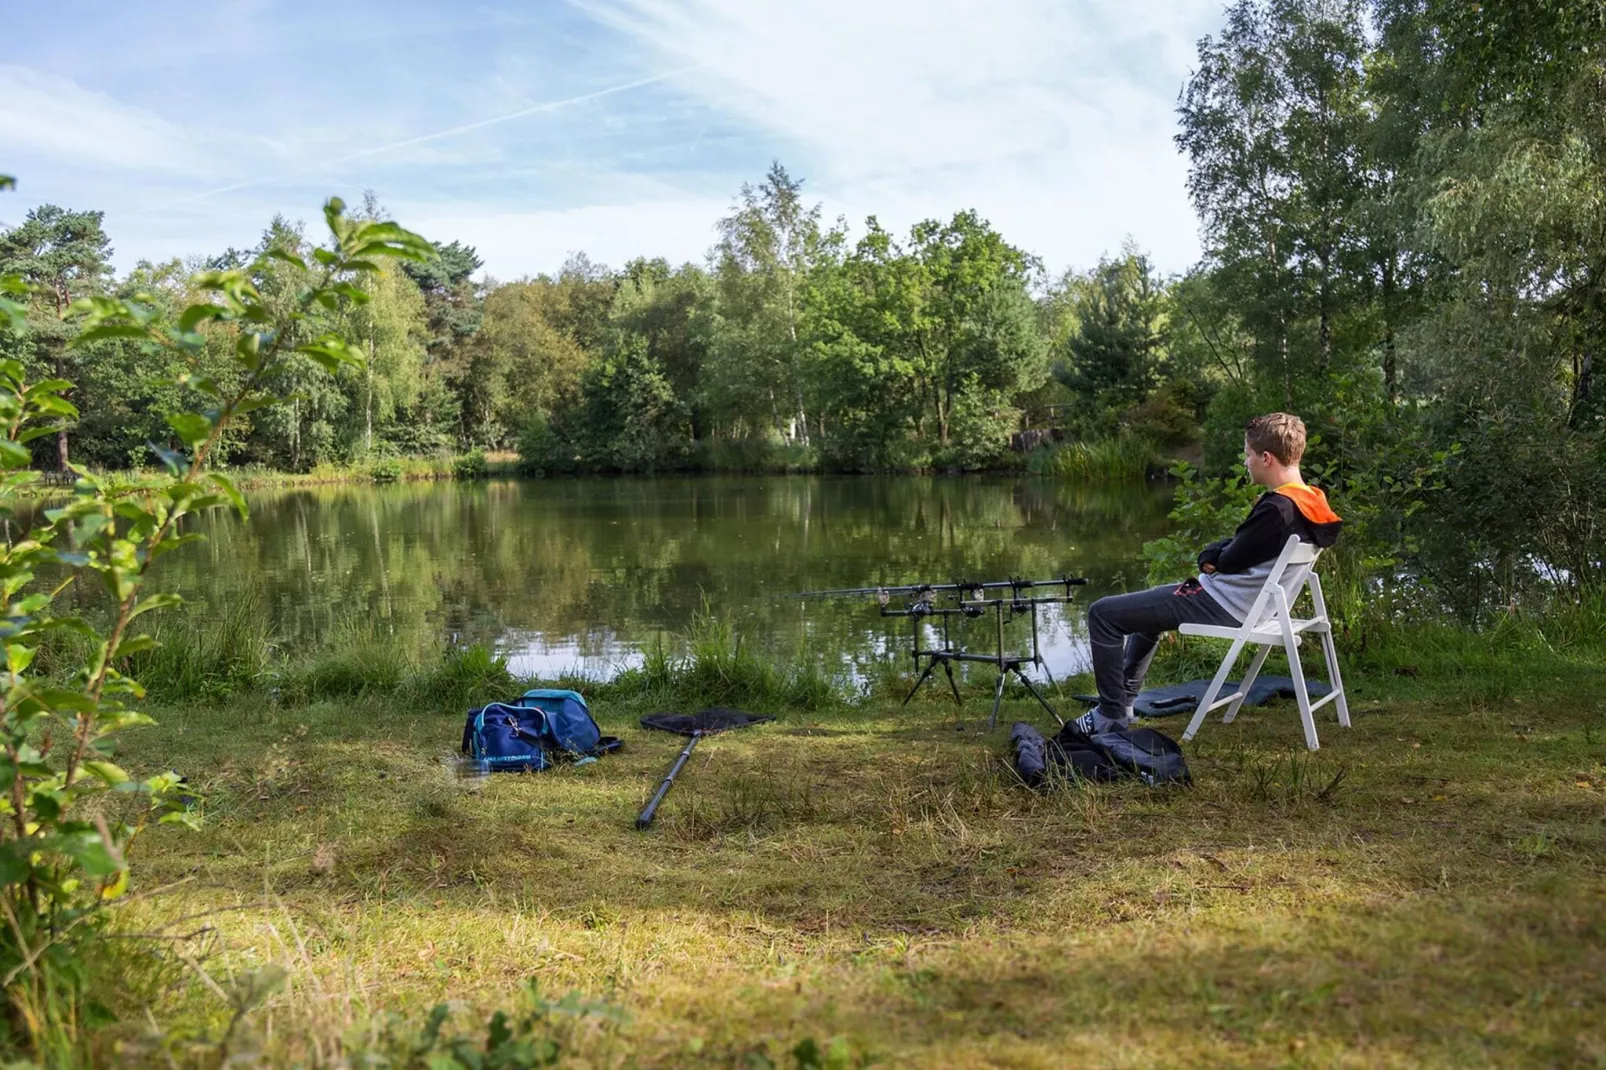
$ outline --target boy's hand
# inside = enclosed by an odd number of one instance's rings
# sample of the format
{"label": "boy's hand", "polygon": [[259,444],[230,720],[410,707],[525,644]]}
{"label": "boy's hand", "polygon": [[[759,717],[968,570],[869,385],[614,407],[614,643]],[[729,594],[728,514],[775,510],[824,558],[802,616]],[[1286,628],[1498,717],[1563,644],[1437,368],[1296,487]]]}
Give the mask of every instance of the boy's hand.
{"label": "boy's hand", "polygon": [[1210,563],[1206,563],[1201,566],[1201,570],[1205,573],[1216,573],[1216,566]]}

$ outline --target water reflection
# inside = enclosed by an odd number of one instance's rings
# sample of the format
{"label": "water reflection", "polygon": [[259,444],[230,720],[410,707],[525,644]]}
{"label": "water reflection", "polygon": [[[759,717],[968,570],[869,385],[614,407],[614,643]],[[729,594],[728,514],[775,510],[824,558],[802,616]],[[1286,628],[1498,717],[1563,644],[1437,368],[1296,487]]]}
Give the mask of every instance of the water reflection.
{"label": "water reflection", "polygon": [[[217,512],[202,523],[208,541],[187,547],[164,566],[164,580],[198,603],[193,612],[214,613],[230,600],[254,596],[286,644],[313,647],[341,628],[374,627],[420,653],[451,639],[491,643],[510,657],[516,671],[550,675],[573,667],[600,674],[633,662],[656,641],[674,642],[703,607],[765,651],[860,668],[904,644],[898,622],[882,621],[871,600],[801,601],[794,592],[824,588],[1068,573],[1089,575],[1088,598],[1140,582],[1139,545],[1163,531],[1169,494],[1158,488],[1083,488],[1035,480],[990,478],[732,477],[728,478],[571,480],[308,488],[256,494],[248,522]],[[1059,676],[1086,668],[1081,606],[1066,615],[1051,607],[1042,616],[1041,638],[1050,670]]]}

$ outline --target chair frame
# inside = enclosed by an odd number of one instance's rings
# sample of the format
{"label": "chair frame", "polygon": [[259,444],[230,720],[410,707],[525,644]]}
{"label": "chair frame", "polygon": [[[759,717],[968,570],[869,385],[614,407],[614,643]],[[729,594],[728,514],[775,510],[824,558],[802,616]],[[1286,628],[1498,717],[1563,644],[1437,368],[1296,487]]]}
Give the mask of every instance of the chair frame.
{"label": "chair frame", "polygon": [[[1178,628],[1182,634],[1232,640],[1232,644],[1181,739],[1191,741],[1211,711],[1226,705],[1222,723],[1233,721],[1273,647],[1281,645],[1287,656],[1308,748],[1314,752],[1320,747],[1313,712],[1330,702],[1336,705],[1339,725],[1350,728],[1350,719],[1325,600],[1314,566],[1322,551],[1291,534],[1243,623],[1235,627],[1185,623]],[[1298,650],[1306,632],[1319,635],[1332,691],[1313,703],[1310,698]],[[1261,646],[1235,693],[1217,698],[1242,652],[1249,643]],[[1314,614],[1308,619],[1295,618],[1291,609],[1306,586],[1311,592]],[[1298,581],[1287,586],[1282,582],[1292,569]]]}

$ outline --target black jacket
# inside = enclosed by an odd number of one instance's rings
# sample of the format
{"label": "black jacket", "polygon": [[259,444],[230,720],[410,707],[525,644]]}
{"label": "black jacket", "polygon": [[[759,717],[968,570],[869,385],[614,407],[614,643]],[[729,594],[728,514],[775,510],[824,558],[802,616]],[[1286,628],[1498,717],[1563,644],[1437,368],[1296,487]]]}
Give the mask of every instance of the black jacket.
{"label": "black jacket", "polygon": [[1298,534],[1301,540],[1325,549],[1335,543],[1343,521],[1330,509],[1322,490],[1302,484],[1287,484],[1262,495],[1232,537],[1211,543],[1200,552],[1197,561],[1201,570],[1209,563],[1220,573],[1242,573],[1279,556],[1290,534]]}

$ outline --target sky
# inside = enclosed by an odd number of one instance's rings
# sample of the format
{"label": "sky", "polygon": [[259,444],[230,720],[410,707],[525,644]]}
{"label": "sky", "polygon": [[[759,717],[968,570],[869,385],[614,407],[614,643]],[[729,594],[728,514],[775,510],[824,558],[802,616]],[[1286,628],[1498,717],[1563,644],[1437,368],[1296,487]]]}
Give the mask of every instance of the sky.
{"label": "sky", "polygon": [[406,0],[213,0],[209,4],[171,0],[0,0],[0,172],[17,176],[18,190],[0,194],[0,226],[16,225],[38,203],[104,211],[117,267],[253,247],[276,212],[321,227],[320,204],[333,194],[355,203],[370,189],[393,218],[430,238],[474,245],[494,279],[554,272],[573,251],[615,267],[638,255],[701,261],[744,181],[756,183],[779,160],[831,220],[842,216],[856,235],[870,214],[899,234],[918,221],[972,208],[1053,272],[1091,266],[1130,237],[1165,273],[1185,270],[1199,255],[1198,227],[1185,192],[1186,163],[1174,146],[1176,98],[1194,62],[1197,40],[1220,29],[1222,0],[528,0],[487,5]]}

